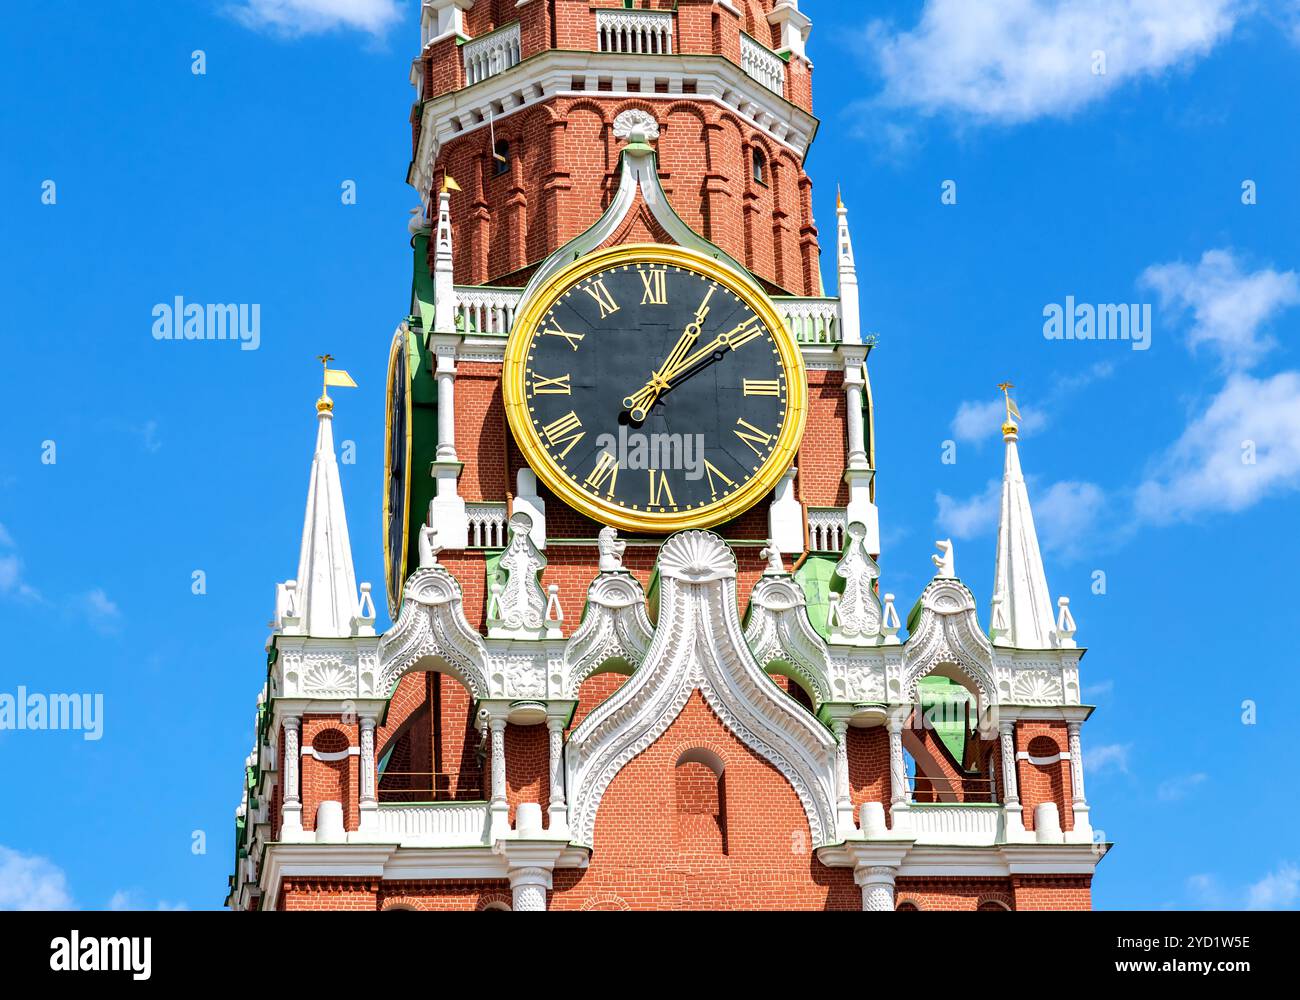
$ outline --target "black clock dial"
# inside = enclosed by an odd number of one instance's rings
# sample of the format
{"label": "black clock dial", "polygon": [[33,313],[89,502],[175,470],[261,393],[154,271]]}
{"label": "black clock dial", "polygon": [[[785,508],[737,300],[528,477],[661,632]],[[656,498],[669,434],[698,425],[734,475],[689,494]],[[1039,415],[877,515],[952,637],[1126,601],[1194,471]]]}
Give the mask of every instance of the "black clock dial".
{"label": "black clock dial", "polygon": [[623,263],[592,273],[559,295],[540,319],[523,358],[523,396],[528,420],[545,454],[563,476],[584,495],[627,511],[649,515],[684,514],[724,505],[746,487],[770,461],[789,419],[787,372],[773,331],[745,300],[711,277],[671,263]]}
{"label": "black clock dial", "polygon": [[408,514],[410,472],[410,410],[407,347],[404,334],[399,332],[391,353],[388,380],[385,504],[385,555],[390,610],[395,614],[406,578]]}

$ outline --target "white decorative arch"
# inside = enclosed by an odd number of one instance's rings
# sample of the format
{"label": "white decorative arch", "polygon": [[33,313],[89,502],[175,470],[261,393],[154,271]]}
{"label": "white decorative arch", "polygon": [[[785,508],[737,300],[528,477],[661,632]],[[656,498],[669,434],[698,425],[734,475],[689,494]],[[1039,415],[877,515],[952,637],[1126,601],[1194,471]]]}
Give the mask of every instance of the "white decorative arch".
{"label": "white decorative arch", "polygon": [[640,584],[629,572],[602,572],[589,587],[587,608],[582,623],[564,648],[564,693],[567,698],[576,699],[583,682],[610,660],[622,659],[636,668],[643,662],[651,641],[653,630],[646,611],[646,597]]}
{"label": "white decorative arch", "polygon": [[740,626],[736,601],[736,559],[723,540],[710,532],[690,531],[673,536],[660,550],[661,593],[659,623],[643,663],[628,682],[587,717],[570,738],[566,755],[567,786],[571,797],[570,821],[574,842],[592,847],[597,811],[606,790],[620,769],[663,736],[696,689],[728,730],[775,767],[792,785],[806,813],[814,846],[835,842],[834,779],[835,741],[827,730],[772,683],[748,648]]}
{"label": "white decorative arch", "polygon": [[483,639],[469,624],[464,614],[462,592],[459,584],[444,567],[436,566],[419,570],[409,578],[404,589],[403,602],[397,622],[383,637],[379,646],[379,677],[376,690],[391,698],[401,677],[427,658],[439,658],[447,665],[448,671],[468,689],[475,700],[487,697],[489,692],[486,648]]}
{"label": "white decorative arch", "polygon": [[749,621],[745,631],[745,640],[757,661],[766,668],[772,661],[779,660],[787,664],[810,695],[815,712],[823,702],[831,700],[829,658],[827,647],[809,621],[804,590],[788,575],[769,575],[760,578],[751,595]]}
{"label": "white decorative arch", "polygon": [[918,681],[941,665],[952,664],[976,686],[980,710],[996,704],[996,688],[993,677],[993,647],[980,629],[975,600],[970,591],[956,578],[936,576],[922,593],[918,615],[911,625],[910,637],[904,647],[903,668],[903,700],[914,701],[918,698]]}

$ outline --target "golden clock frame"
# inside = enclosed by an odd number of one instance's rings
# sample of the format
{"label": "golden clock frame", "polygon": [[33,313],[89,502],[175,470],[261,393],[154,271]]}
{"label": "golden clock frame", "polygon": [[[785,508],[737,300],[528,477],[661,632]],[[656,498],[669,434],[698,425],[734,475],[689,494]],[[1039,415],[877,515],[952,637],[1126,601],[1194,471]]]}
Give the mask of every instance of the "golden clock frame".
{"label": "golden clock frame", "polygon": [[[506,347],[501,383],[508,425],[525,459],[538,476],[566,504],[599,523],[631,531],[659,534],[714,527],[743,515],[774,489],[794,462],[805,431],[808,412],[807,374],[801,352],[767,294],[712,258],[686,248],[660,244],[628,244],[585,255],[550,278],[536,293],[517,317]],[[713,280],[738,297],[766,324],[777,346],[787,383],[787,418],[770,456],[761,468],[735,495],[695,510],[664,514],[637,511],[590,496],[552,462],[529,418],[526,382],[527,354],[540,323],[564,291],[593,274],[620,265],[662,264],[686,268]]]}
{"label": "golden clock frame", "polygon": [[[400,579],[393,581],[385,580],[390,614],[395,620],[401,604],[403,591],[408,573],[409,546],[410,504],[412,473],[411,465],[413,441],[413,388],[410,384],[409,355],[409,336],[404,326],[394,337],[391,345],[386,383],[384,464],[385,478],[381,515],[385,573],[390,572],[393,564],[390,542],[391,507],[388,478],[391,474],[392,462],[392,410],[391,403],[394,377],[400,377],[407,381],[405,394],[405,426],[404,501]],[[395,368],[404,357],[406,361],[401,372],[395,372]]]}

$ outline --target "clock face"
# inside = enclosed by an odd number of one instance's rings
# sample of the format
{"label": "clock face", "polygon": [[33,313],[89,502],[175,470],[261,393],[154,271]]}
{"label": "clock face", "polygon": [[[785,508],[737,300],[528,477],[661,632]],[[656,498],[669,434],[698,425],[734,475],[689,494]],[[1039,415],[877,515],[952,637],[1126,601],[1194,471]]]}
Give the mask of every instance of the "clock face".
{"label": "clock face", "polygon": [[519,318],[508,349],[504,386],[508,417],[521,448],[536,472],[561,498],[597,521],[633,530],[668,531],[714,525],[738,516],[769,492],[792,462],[805,422],[805,378],[800,353],[765,296],[707,257],[674,246],[619,247],[584,259],[551,280]]}
{"label": "clock face", "polygon": [[394,340],[390,355],[387,394],[387,427],[385,451],[385,484],[383,520],[387,590],[391,615],[395,618],[406,578],[408,543],[408,515],[410,499],[411,441],[411,412],[408,351],[405,332],[400,330]]}

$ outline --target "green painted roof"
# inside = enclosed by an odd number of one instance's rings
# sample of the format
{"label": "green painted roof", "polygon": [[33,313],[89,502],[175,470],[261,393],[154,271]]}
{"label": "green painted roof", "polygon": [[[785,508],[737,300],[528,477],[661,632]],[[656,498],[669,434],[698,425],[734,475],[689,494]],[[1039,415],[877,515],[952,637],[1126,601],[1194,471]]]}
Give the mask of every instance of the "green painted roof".
{"label": "green painted roof", "polygon": [[830,639],[827,624],[830,593],[843,593],[844,580],[834,573],[839,558],[828,556],[810,555],[794,574],[794,578],[804,592],[810,623],[823,639]]}
{"label": "green painted roof", "polygon": [[963,761],[967,735],[964,705],[972,703],[973,699],[969,691],[963,686],[947,677],[930,675],[918,681],[918,691],[923,714],[935,733],[959,764]]}

